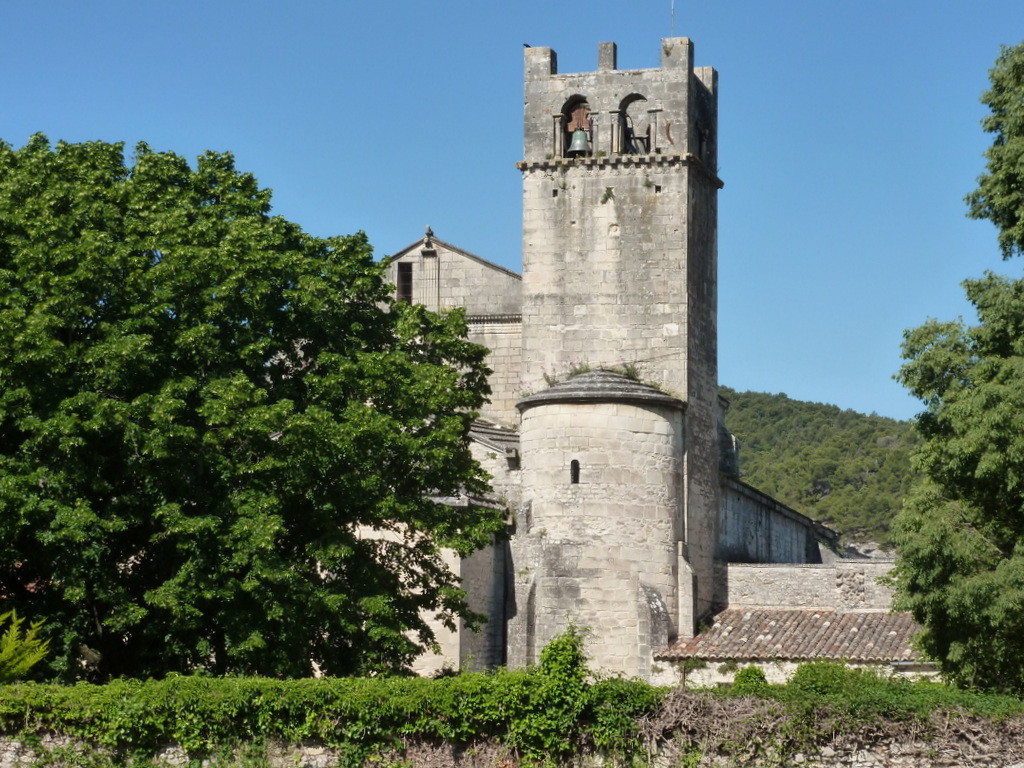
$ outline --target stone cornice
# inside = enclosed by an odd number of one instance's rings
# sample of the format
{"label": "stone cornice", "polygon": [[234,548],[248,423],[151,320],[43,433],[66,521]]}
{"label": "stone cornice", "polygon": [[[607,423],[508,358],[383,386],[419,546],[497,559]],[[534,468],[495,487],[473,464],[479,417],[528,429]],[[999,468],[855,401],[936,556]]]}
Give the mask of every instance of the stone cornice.
{"label": "stone cornice", "polygon": [[710,169],[696,156],[690,153],[680,154],[655,154],[643,155],[612,155],[596,157],[558,158],[517,162],[515,167],[524,172],[568,170],[574,168],[598,169],[615,168],[635,168],[639,169],[689,166],[699,170],[720,190],[724,185],[715,172]]}
{"label": "stone cornice", "polygon": [[465,319],[468,324],[505,323],[518,323],[522,321],[522,314],[480,314],[478,315],[467,315]]}

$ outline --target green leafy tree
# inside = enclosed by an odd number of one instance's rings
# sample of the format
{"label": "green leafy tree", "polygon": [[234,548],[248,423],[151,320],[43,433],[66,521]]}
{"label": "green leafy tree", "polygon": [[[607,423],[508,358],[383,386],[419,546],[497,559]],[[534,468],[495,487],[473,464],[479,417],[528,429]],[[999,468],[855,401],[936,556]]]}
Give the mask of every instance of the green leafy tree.
{"label": "green leafy tree", "polygon": [[980,323],[969,327],[961,321],[929,323],[906,333],[901,381],[926,404],[926,411],[918,417],[918,429],[923,439],[913,458],[925,479],[911,493],[893,528],[900,557],[896,571],[900,607],[911,610],[925,628],[920,641],[925,652],[942,662],[943,670],[960,684],[1024,692],[1024,434],[1024,282],[991,275],[965,283],[969,299],[976,305]]}
{"label": "green leafy tree", "polygon": [[[977,310],[978,324],[931,321],[905,334],[900,380],[926,405],[916,424],[922,440],[914,459],[924,478],[909,498],[893,529],[901,557],[895,573],[899,607],[911,610],[924,627],[920,642],[927,653],[940,661],[945,672],[960,684],[1021,693],[1024,689],[1024,281],[989,274],[964,283],[968,298]],[[1024,45],[1004,50],[991,74],[992,86],[983,99],[993,110],[984,127],[998,134],[989,154],[989,173],[981,177],[978,191],[968,198],[972,215],[990,218],[1000,229],[1000,245],[1005,256],[1022,252],[1024,211],[1024,172],[1010,160],[1013,151],[1024,157]]]}
{"label": "green leafy tree", "polygon": [[990,114],[982,121],[985,131],[995,134],[992,146],[986,152],[987,172],[978,178],[979,187],[967,197],[971,217],[990,220],[999,228],[998,242],[1004,258],[1024,254],[1024,42],[1014,47],[1004,47],[990,74],[991,88],[983,94],[982,102],[990,108]]}
{"label": "green leafy tree", "polygon": [[270,212],[270,195],[227,154],[205,153],[193,170],[182,157],[139,145],[130,165],[118,143],[56,144],[36,135],[20,150],[0,143],[0,592],[23,615],[46,616],[56,672],[69,679],[86,666],[96,675],[146,676],[205,668],[217,673],[309,674],[313,661],[327,674],[398,670],[433,637],[424,616],[473,619],[441,548],[465,554],[489,542],[503,522],[495,510],[447,507],[436,498],[483,493],[486,478],[468,453],[467,428],[487,392],[484,349],[466,341],[462,314],[439,315],[393,301],[364,235],[318,239]]}

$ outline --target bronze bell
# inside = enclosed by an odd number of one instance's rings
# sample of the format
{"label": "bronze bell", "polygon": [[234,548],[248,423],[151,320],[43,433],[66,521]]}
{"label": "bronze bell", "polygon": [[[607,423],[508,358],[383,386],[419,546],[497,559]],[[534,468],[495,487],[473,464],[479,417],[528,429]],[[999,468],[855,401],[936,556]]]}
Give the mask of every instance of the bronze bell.
{"label": "bronze bell", "polygon": [[571,142],[566,153],[568,157],[576,157],[591,154],[591,145],[586,130],[579,128],[573,132]]}

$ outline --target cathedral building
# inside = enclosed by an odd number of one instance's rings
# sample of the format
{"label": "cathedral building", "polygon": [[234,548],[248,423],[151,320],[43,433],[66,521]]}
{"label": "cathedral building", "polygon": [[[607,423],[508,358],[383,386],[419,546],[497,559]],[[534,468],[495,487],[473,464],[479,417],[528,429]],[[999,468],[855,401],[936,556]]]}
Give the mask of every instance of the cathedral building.
{"label": "cathedral building", "polygon": [[551,48],[526,48],[523,159],[523,272],[521,276],[427,233],[387,261],[398,300],[420,303],[437,312],[464,307],[472,340],[489,348],[492,396],[472,431],[474,454],[492,477],[493,497],[482,502],[501,505],[509,515],[511,538],[454,564],[474,608],[489,618],[481,633],[440,631],[441,653],[420,659],[425,674],[444,666],[521,666],[536,662],[541,648],[571,621],[586,629],[593,668],[659,682],[676,682],[687,658],[705,663],[707,683],[739,661],[763,663],[782,676],[790,663],[809,658],[840,658],[858,663],[912,664],[910,619],[888,614],[890,593],[876,582],[890,564],[838,558],[836,534],[739,480],[736,443],[725,427],[717,373],[717,140],[717,72],[694,64],[694,47],[687,37],[661,40],[659,68],[618,70],[615,43],[600,43],[594,72],[560,74]]}

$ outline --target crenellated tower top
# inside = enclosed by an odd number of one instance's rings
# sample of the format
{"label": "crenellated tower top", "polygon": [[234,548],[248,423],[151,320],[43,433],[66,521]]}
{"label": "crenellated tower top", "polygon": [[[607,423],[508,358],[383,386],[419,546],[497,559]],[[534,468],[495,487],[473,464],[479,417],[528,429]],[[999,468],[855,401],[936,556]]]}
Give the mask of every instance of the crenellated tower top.
{"label": "crenellated tower top", "polygon": [[717,75],[713,67],[694,68],[693,46],[689,38],[669,38],[661,41],[660,68],[619,71],[617,67],[617,49],[614,42],[600,42],[596,72],[558,74],[556,53],[549,47],[526,48],[525,53],[524,163],[530,164],[591,158],[635,162],[660,155],[696,159],[712,175],[717,167],[716,127]]}

